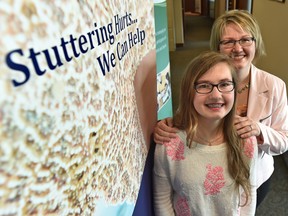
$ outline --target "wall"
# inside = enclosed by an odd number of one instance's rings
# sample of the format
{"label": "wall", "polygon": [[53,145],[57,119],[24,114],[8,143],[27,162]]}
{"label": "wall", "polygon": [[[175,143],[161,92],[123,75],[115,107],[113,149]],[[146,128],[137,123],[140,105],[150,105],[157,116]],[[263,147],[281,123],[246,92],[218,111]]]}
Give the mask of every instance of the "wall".
{"label": "wall", "polygon": [[173,1],[174,12],[175,26],[174,24],[175,29],[176,39],[176,45],[179,44],[184,44],[184,37],[183,22],[182,5],[182,0],[176,0],[178,1]]}
{"label": "wall", "polygon": [[192,12],[201,13],[201,0],[195,0],[195,11]]}
{"label": "wall", "polygon": [[166,1],[167,5],[167,15],[168,13],[167,20],[168,24],[169,46],[169,50],[171,51],[175,51],[176,47],[176,43],[175,42],[176,38],[174,28],[174,13],[173,0],[168,0]]}
{"label": "wall", "polygon": [[215,12],[215,18],[216,18],[221,15],[221,14],[225,12],[225,9],[226,5],[225,1],[221,0],[215,0],[214,4]]}
{"label": "wall", "polygon": [[263,37],[266,49],[267,56],[263,57],[258,61],[256,65],[261,68],[283,79],[288,84],[288,56],[287,52],[288,48],[288,30],[286,22],[288,19],[288,2],[284,3],[285,4],[274,1],[268,0],[254,0],[253,3],[252,13],[255,16],[259,23]]}
{"label": "wall", "polygon": [[184,35],[183,24],[182,5],[182,0],[167,0],[167,7],[168,23],[168,27],[169,47],[169,51],[175,51],[176,49],[176,44],[179,45],[184,45]]}

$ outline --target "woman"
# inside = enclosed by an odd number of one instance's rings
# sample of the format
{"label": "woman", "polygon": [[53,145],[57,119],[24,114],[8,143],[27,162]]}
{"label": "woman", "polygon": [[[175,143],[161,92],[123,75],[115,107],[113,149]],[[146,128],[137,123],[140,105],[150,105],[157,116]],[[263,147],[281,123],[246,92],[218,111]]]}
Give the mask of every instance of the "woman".
{"label": "woman", "polygon": [[189,64],[182,80],[179,106],[173,119],[175,125],[179,130],[176,137],[163,145],[156,145],[154,165],[154,199],[156,215],[199,215],[203,216],[224,215],[254,215],[256,207],[256,161],[258,152],[256,138],[252,137],[245,140],[239,137],[234,127],[235,105],[236,92],[235,87],[235,69],[231,59],[226,55],[211,51],[198,56]]}
{"label": "woman", "polygon": [[[218,17],[215,21],[212,28],[210,42],[210,49],[223,53],[231,57],[235,65],[239,84],[237,91],[238,96],[237,105],[238,114],[235,118],[235,125],[238,135],[243,138],[247,138],[251,136],[256,136],[259,148],[258,155],[259,162],[257,172],[257,206],[262,202],[268,191],[269,187],[269,180],[274,170],[274,166],[273,155],[278,155],[284,153],[288,148],[288,119],[287,96],[285,83],[279,78],[255,67],[252,63],[265,53],[264,46],[259,26],[253,16],[246,11],[236,10],[231,10]],[[169,137],[174,137],[177,130],[171,128],[172,124],[171,119],[166,119],[159,122],[154,130],[154,139],[156,143],[162,143],[168,140],[169,142]]]}

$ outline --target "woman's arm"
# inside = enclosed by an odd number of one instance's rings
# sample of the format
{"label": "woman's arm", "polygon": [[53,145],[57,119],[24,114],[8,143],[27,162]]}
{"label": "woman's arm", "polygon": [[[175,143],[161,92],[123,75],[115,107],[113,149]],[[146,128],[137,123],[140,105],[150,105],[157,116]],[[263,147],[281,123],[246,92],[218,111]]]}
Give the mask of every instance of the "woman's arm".
{"label": "woman's arm", "polygon": [[273,109],[271,115],[266,119],[261,119],[258,125],[260,128],[262,136],[262,144],[258,147],[268,154],[273,155],[277,155],[282,154],[288,150],[288,110],[287,97],[286,86],[283,81],[282,85],[282,89],[280,83],[276,85],[278,85],[278,90],[274,95],[278,100],[273,101]]}
{"label": "woman's arm", "polygon": [[278,91],[274,94],[276,99],[271,102],[271,114],[264,119],[259,119],[259,121],[256,121],[248,117],[244,117],[236,116],[234,121],[235,125],[238,135],[242,138],[247,138],[252,136],[256,136],[259,147],[261,149],[265,152],[270,155],[278,155],[288,151],[288,110],[286,88],[284,83],[281,88],[279,87],[281,83],[278,86]]}

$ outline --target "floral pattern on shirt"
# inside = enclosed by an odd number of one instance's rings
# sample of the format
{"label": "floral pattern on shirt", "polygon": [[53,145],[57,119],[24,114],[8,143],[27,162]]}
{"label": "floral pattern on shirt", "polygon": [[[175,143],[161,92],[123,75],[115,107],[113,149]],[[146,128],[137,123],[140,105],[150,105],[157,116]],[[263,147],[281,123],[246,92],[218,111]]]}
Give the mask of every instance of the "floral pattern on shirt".
{"label": "floral pattern on shirt", "polygon": [[178,200],[177,198],[175,209],[177,216],[192,216],[190,212],[190,210],[188,202],[186,198],[182,197],[178,197]]}
{"label": "floral pattern on shirt", "polygon": [[252,157],[253,159],[254,149],[253,139],[251,136],[249,139],[248,137],[245,141],[244,146],[244,153],[247,157],[251,159]]}
{"label": "floral pattern on shirt", "polygon": [[223,173],[224,171],[222,167],[218,166],[217,166],[213,168],[211,164],[206,165],[207,171],[205,182],[204,180],[205,195],[214,195],[220,192],[223,187],[224,187],[225,183],[224,175]]}
{"label": "floral pattern on shirt", "polygon": [[166,148],[166,152],[169,157],[173,160],[180,161],[185,159],[184,154],[184,147],[185,149],[184,142],[178,137],[171,139],[171,141],[170,142],[164,143],[164,145]]}

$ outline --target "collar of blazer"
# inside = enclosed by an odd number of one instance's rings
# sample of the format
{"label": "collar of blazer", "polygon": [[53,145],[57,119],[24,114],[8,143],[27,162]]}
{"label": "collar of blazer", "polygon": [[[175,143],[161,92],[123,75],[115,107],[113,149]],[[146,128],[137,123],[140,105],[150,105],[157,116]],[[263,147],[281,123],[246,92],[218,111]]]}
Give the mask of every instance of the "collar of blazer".
{"label": "collar of blazer", "polygon": [[265,73],[257,68],[253,65],[252,64],[251,69],[250,87],[249,94],[248,105],[247,116],[256,121],[260,121],[260,122],[270,117],[272,112],[272,111],[268,105],[267,107],[267,103],[269,100],[270,92],[266,82],[265,81]]}

